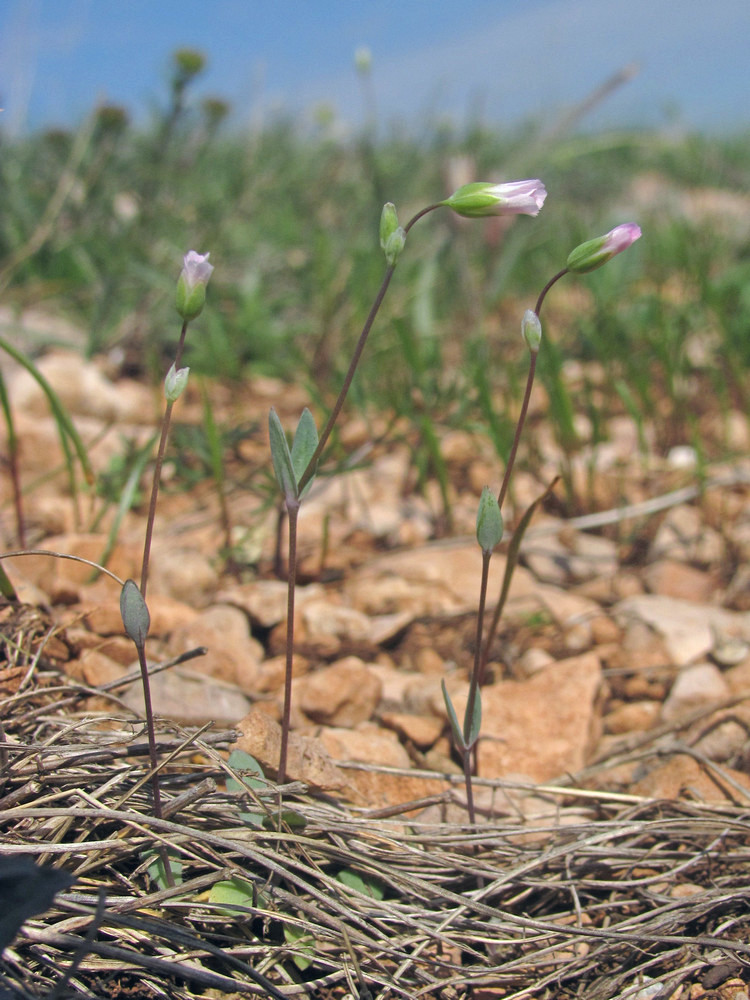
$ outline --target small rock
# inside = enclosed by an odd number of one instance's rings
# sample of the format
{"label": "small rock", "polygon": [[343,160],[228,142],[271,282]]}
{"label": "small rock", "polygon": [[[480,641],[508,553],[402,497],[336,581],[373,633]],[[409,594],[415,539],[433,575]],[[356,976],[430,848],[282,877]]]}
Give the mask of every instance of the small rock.
{"label": "small rock", "polygon": [[[236,688],[181,667],[177,667],[152,676],[150,682],[152,705],[155,714],[189,726],[200,725],[211,722],[220,727],[232,727],[248,713],[250,701]],[[144,715],[144,703],[142,687],[139,683],[134,683],[123,697],[125,704],[140,715]]]}
{"label": "small rock", "polygon": [[725,558],[725,544],[720,534],[706,524],[699,509],[688,505],[680,505],[668,512],[658,530],[649,550],[649,562],[665,558],[683,562],[692,562],[705,566],[717,565]]}
{"label": "small rock", "polygon": [[[651,799],[661,799],[673,801],[683,798],[709,803],[723,803],[737,801],[745,804],[750,798],[750,777],[744,773],[724,767],[715,772],[716,781],[710,772],[693,758],[683,754],[677,754],[666,763],[656,767],[647,775],[635,783],[630,790],[634,795],[639,795]],[[741,788],[748,789],[745,795],[727,782],[722,782],[722,774],[726,774],[731,780]]]}
{"label": "small rock", "polygon": [[722,673],[715,665],[708,663],[699,663],[684,668],[678,675],[662,708],[662,717],[665,722],[675,721],[700,708],[724,701],[730,696],[730,688]]}
{"label": "small rock", "polygon": [[228,606],[215,605],[200,613],[192,622],[175,630],[169,641],[169,651],[176,655],[199,646],[206,647],[206,654],[194,662],[192,669],[232,684],[249,693],[255,693],[257,677],[264,654],[263,646],[250,636],[247,619],[241,610]]}
{"label": "small rock", "polygon": [[[693,744],[695,748],[709,759],[721,763],[744,758],[748,744],[748,730],[750,721],[747,710],[742,713],[745,717],[743,726],[737,718],[729,717],[720,714],[707,720],[701,720],[700,728],[705,734]],[[739,715],[736,709],[733,714]]]}
{"label": "small rock", "polygon": [[645,581],[650,592],[689,601],[704,603],[710,600],[716,589],[715,581],[710,573],[696,569],[688,564],[671,559],[660,559],[647,566],[644,575]]}
{"label": "small rock", "polygon": [[128,668],[97,649],[88,649],[78,659],[69,661],[65,666],[66,673],[92,687],[97,687],[107,683],[119,679],[129,672]]}
{"label": "small rock", "polygon": [[[478,775],[491,778],[520,776],[543,783],[567,772],[575,772],[584,766],[597,739],[601,727],[598,704],[602,676],[600,661],[593,651],[552,664],[525,681],[504,681],[484,688],[482,692],[483,726],[478,752]],[[467,695],[463,692],[452,696],[458,717],[463,718]]]}
{"label": "small rock", "polygon": [[400,712],[386,712],[381,715],[381,721],[383,725],[395,731],[403,738],[414,744],[419,750],[426,750],[433,746],[442,733],[444,726],[443,720],[433,717],[421,716]]}
{"label": "small rock", "polygon": [[373,725],[368,725],[356,730],[337,728],[326,728],[321,731],[319,737],[320,743],[334,760],[345,762],[359,762],[372,765],[408,769],[411,765],[409,756],[394,733],[379,728]]}
{"label": "small rock", "polygon": [[307,675],[295,683],[295,699],[302,712],[313,721],[334,726],[353,726],[370,719],[381,697],[382,687],[377,675],[358,657],[350,656]]}
{"label": "small rock", "polygon": [[520,677],[530,677],[554,663],[554,659],[550,653],[538,647],[532,646],[525,650],[518,659],[514,666],[516,671]]}
{"label": "small rock", "polygon": [[[347,787],[347,780],[339,770],[319,740],[292,732],[289,736],[287,767],[287,780],[304,782],[314,790],[328,792],[341,792]],[[278,769],[281,741],[281,727],[260,708],[253,708],[236,726],[241,735],[233,747],[243,750],[255,758],[268,776],[275,776]]]}
{"label": "small rock", "polygon": [[643,700],[624,704],[607,714],[603,720],[605,732],[616,734],[620,734],[632,732],[644,732],[656,725],[660,718],[661,706],[657,701]]}
{"label": "small rock", "polygon": [[629,631],[630,623],[637,621],[647,625],[662,637],[668,653],[669,660],[677,666],[683,666],[709,654],[714,644],[714,632],[730,634],[739,638],[750,639],[750,613],[731,612],[709,604],[699,604],[659,595],[640,595],[620,602],[614,609],[615,619]]}
{"label": "small rock", "polygon": [[207,557],[195,549],[178,547],[171,543],[163,541],[153,545],[150,574],[150,588],[158,593],[169,596],[197,608],[205,607],[216,593],[218,581],[217,571]]}

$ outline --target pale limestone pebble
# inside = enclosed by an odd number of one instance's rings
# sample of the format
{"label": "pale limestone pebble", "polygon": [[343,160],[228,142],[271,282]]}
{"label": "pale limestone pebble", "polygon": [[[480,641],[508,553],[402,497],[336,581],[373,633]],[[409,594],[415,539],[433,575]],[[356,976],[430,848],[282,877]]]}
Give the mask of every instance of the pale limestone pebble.
{"label": "pale limestone pebble", "polygon": [[[98,649],[89,649],[82,652],[77,659],[68,661],[65,666],[66,674],[92,687],[98,687],[111,681],[118,680],[128,673],[128,668]],[[131,642],[131,651],[133,647]]]}
{"label": "pale limestone pebble", "polygon": [[[79,358],[85,350],[87,339],[86,331],[57,313],[49,313],[39,308],[32,307],[19,310],[10,306],[0,306],[0,332],[2,336],[24,353],[36,355],[40,350],[45,349],[52,343],[60,345],[57,350],[70,349],[76,351]],[[4,352],[0,352],[0,367],[7,378],[11,373],[22,370],[21,365]]]}
{"label": "pale limestone pebble", "polygon": [[[380,706],[385,710],[395,710],[407,704],[410,699],[410,692],[415,688],[424,688],[425,675],[414,671],[407,671],[389,664],[377,663],[372,663],[367,665],[371,674],[377,678],[381,686]],[[435,676],[442,677],[444,674],[440,674]]]}
{"label": "pale limestone pebble", "polygon": [[[272,628],[285,620],[287,613],[288,587],[286,581],[276,580],[257,580],[249,583],[226,586],[217,593],[216,601],[237,606],[247,613],[252,623],[263,628]],[[297,586],[295,596],[296,607],[300,607],[308,600],[322,597],[326,592],[320,584],[312,584],[307,586]]]}
{"label": "pale limestone pebble", "polygon": [[[482,735],[478,749],[478,774],[482,777],[495,778],[518,775],[532,781],[548,781],[562,774],[579,770],[586,764],[601,732],[600,701],[602,674],[600,661],[593,651],[557,662],[522,681],[507,680],[482,688],[483,722]],[[460,685],[463,689],[451,694],[458,717],[463,718],[469,685]]]}
{"label": "pale limestone pebble", "polygon": [[446,671],[445,659],[433,648],[428,646],[417,650],[413,657],[413,665],[419,673],[427,675],[436,675],[442,677]]}
{"label": "pale limestone pebble", "polygon": [[712,768],[707,768],[686,754],[676,754],[665,763],[658,765],[631,786],[631,794],[641,796],[647,799],[659,799],[675,801],[682,798],[707,803],[725,803],[734,801],[744,805],[750,804],[750,777],[746,774],[722,765]]}
{"label": "pale limestone pebble", "polygon": [[[320,741],[314,737],[291,732],[289,736],[286,778],[290,781],[302,781],[313,790],[325,792],[344,792],[349,785],[348,777],[340,771]],[[243,750],[258,761],[267,777],[275,778],[278,771],[281,742],[281,727],[261,707],[254,707],[235,725],[240,735],[233,748]]]}
{"label": "pale limestone pebble", "polygon": [[590,621],[586,620],[573,623],[565,629],[563,637],[564,650],[568,655],[572,655],[583,652],[588,649],[593,645],[593,635]]}
{"label": "pale limestone pebble", "polygon": [[327,725],[353,727],[370,719],[381,698],[382,686],[376,673],[363,661],[355,656],[348,656],[330,665],[307,674],[294,683],[294,700],[298,707],[310,720]]}
{"label": "pale limestone pebble", "polygon": [[363,724],[356,729],[333,727],[327,727],[320,730],[319,740],[332,759],[341,762],[357,762],[370,765],[406,769],[410,768],[411,764],[410,758],[395,733],[381,728],[374,724]]}
{"label": "pale limestone pebble", "polygon": [[616,544],[608,539],[583,532],[571,530],[564,521],[548,519],[533,527],[526,537],[522,546],[523,560],[539,581],[559,586],[569,583],[580,583],[601,577],[610,578],[617,572],[619,565]]}
{"label": "pale limestone pebble", "polygon": [[683,562],[694,562],[701,566],[713,566],[719,564],[726,556],[726,547],[723,538],[717,531],[706,524],[701,511],[695,507],[687,505],[680,505],[670,510],[665,516],[649,549],[649,561],[667,558]]}
{"label": "pale limestone pebble", "polygon": [[77,651],[78,655],[88,650],[97,650],[123,666],[128,667],[137,664],[137,654],[133,642],[124,635],[118,635],[102,636],[80,625],[65,626],[65,639],[69,646]]}
{"label": "pale limestone pebble", "polygon": [[746,761],[750,742],[750,706],[741,705],[730,711],[723,711],[701,721],[699,726],[695,726],[690,736],[690,744],[708,759],[719,763],[732,762],[739,760]]}
{"label": "pale limestone pebble", "polygon": [[[304,602],[301,607],[295,609],[294,645],[296,649],[304,655],[319,658],[330,659],[336,656],[344,644],[349,648],[369,648],[373,647],[371,621],[367,615],[342,603],[332,595],[331,600],[323,597]],[[285,652],[287,637],[287,625],[286,620],[272,629],[268,641],[268,648],[272,656]]]}
{"label": "pale limestone pebble", "polygon": [[671,559],[658,559],[645,567],[644,578],[648,590],[653,593],[698,603],[705,603],[716,599],[717,586],[715,574],[697,569],[686,563]]}
{"label": "pale limestone pebble", "polygon": [[444,726],[443,721],[434,717],[422,716],[401,712],[382,712],[380,718],[382,725],[396,732],[404,739],[408,741],[421,750],[426,750],[433,746],[442,733]]}
{"label": "pale limestone pebble", "polygon": [[662,719],[666,722],[676,721],[698,709],[725,701],[730,695],[729,685],[719,669],[712,663],[698,663],[687,666],[680,671],[662,708]]}
{"label": "pale limestone pebble", "polygon": [[661,706],[657,701],[645,700],[626,703],[611,711],[604,717],[603,722],[605,731],[612,734],[619,734],[648,731],[659,723],[661,714]]}
{"label": "pale limestone pebble", "polygon": [[[189,605],[175,599],[147,591],[147,604],[150,616],[149,637],[166,637],[177,629],[187,626],[198,617],[199,612]],[[99,602],[83,601],[75,610],[76,615],[80,616],[88,628],[98,636],[115,636],[124,634],[124,628],[120,611],[119,588],[107,601]]]}
{"label": "pale limestone pebble", "polygon": [[[186,667],[179,666],[153,675],[149,681],[154,714],[188,726],[200,726],[211,722],[218,727],[234,727],[247,713],[251,706],[249,699],[234,686],[204,675]],[[130,686],[122,699],[125,704],[140,716],[145,714],[142,686],[137,683]]]}
{"label": "pale limestone pebble", "polygon": [[543,649],[536,647],[528,647],[518,658],[513,666],[514,673],[523,678],[529,678],[554,663],[554,659],[550,653]]}
{"label": "pale limestone pebble", "polygon": [[571,628],[576,625],[584,623],[590,623],[592,619],[601,615],[601,607],[595,602],[577,593],[544,584],[537,584],[534,590],[535,595],[542,604],[549,612],[556,623],[563,628]]}
{"label": "pale limestone pebble", "polygon": [[590,620],[590,624],[592,633],[592,641],[598,646],[602,646],[610,644],[620,644],[622,639],[622,631],[615,621],[606,614],[601,614]]}
{"label": "pale limestone pebble", "polygon": [[715,635],[730,635],[750,641],[750,613],[733,612],[708,604],[699,604],[659,595],[641,595],[618,603],[614,609],[615,619],[627,629],[630,623],[638,621],[648,626],[658,634],[664,643],[670,662],[678,666],[683,666],[710,654],[716,640]]}
{"label": "pale limestone pebble", "polygon": [[[481,576],[481,555],[475,541],[429,544],[416,551],[391,553],[373,560],[353,573],[344,584],[344,592],[354,606],[371,615],[408,611],[415,617],[450,614],[478,610]],[[534,593],[534,580],[521,566],[516,568],[511,586],[510,602]],[[491,560],[489,588],[490,593],[499,593],[506,560],[500,555]]]}
{"label": "pale limestone pebble", "polygon": [[[121,422],[133,419],[139,422],[154,423],[157,417],[154,394],[145,389],[139,391],[131,383],[123,392],[101,372],[97,362],[84,360],[78,352],[54,350],[36,361],[36,367],[52,387],[67,411],[73,416],[92,416],[107,422]],[[9,382],[9,393],[13,409],[34,415],[45,416],[49,413],[49,404],[45,393],[29,372],[20,369]]]}
{"label": "pale limestone pebble", "polygon": [[[259,664],[255,684],[256,693],[260,694],[275,693],[281,691],[284,685],[286,670],[286,656],[284,654],[265,659]],[[310,670],[310,661],[301,655],[295,654],[292,660],[292,675],[293,679],[301,677]]]}
{"label": "pale limestone pebble", "polygon": [[620,620],[623,631],[622,647],[624,655],[624,666],[633,671],[639,672],[657,669],[662,669],[671,664],[671,657],[664,641],[652,627],[637,618],[620,615]]}
{"label": "pale limestone pebble", "polygon": [[644,593],[644,586],[638,574],[625,570],[620,570],[612,578],[600,577],[589,580],[577,585],[574,592],[598,603],[610,605],[624,599]]}
{"label": "pale limestone pebble", "polygon": [[197,608],[203,608],[214,599],[218,586],[219,576],[216,568],[208,557],[194,548],[188,548],[177,545],[172,541],[160,540],[154,542],[151,556],[149,586],[152,591],[171,597]]}
{"label": "pale limestone pebble", "polygon": [[215,605],[205,610],[189,623],[176,629],[169,638],[169,650],[174,656],[198,647],[205,647],[206,653],[191,664],[193,670],[238,686],[241,691],[251,694],[256,692],[256,684],[264,651],[262,645],[250,635],[247,618],[239,609],[224,605]]}

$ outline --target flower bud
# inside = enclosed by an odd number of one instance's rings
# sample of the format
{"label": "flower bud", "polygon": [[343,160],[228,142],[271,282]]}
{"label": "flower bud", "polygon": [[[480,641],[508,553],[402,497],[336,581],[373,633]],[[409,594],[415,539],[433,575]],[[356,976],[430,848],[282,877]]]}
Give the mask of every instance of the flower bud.
{"label": "flower bud", "polygon": [[536,312],[528,308],[524,314],[522,321],[522,335],[530,351],[535,354],[538,353],[542,337],[542,329],[540,320]]}
{"label": "flower bud", "polygon": [[205,290],[214,268],[208,261],[209,254],[202,255],[190,250],[184,257],[183,267],[178,280],[176,298],[176,309],[185,322],[195,319],[202,311],[205,301]]}
{"label": "flower bud", "polygon": [[399,226],[395,231],[391,233],[386,242],[384,249],[386,260],[389,267],[394,267],[404,247],[406,238],[405,230]]}
{"label": "flower bud", "polygon": [[482,182],[470,183],[462,186],[441,204],[452,209],[462,216],[471,217],[524,214],[536,216],[543,206],[547,192],[542,182],[538,178],[497,184]]}
{"label": "flower bud", "polygon": [[173,403],[177,400],[184,390],[187,384],[189,372],[189,367],[178,369],[177,370],[173,362],[165,379],[165,395],[168,402]]}
{"label": "flower bud", "polygon": [[398,227],[398,220],[397,211],[393,203],[388,202],[383,207],[381,215],[379,233],[381,249],[385,250],[388,239],[395,232]]}
{"label": "flower bud", "polygon": [[490,554],[502,539],[504,528],[503,520],[495,493],[486,485],[482,492],[478,508],[476,526],[476,534],[477,540],[483,552]]}
{"label": "flower bud", "polygon": [[626,249],[641,236],[641,229],[636,223],[626,223],[618,226],[605,235],[585,242],[574,249],[569,255],[566,264],[568,271],[576,273],[586,273],[595,269],[606,263],[613,257]]}

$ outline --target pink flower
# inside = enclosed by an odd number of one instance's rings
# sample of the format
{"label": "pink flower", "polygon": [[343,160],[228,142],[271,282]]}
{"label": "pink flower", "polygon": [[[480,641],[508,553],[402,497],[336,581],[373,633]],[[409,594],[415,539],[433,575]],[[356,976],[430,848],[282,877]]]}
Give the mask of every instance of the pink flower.
{"label": "pink flower", "polygon": [[202,255],[191,249],[184,255],[181,276],[185,282],[188,293],[192,292],[198,285],[206,286],[215,267],[208,262],[210,252]]}
{"label": "pink flower", "polygon": [[464,185],[441,204],[464,216],[471,217],[524,214],[536,216],[543,206],[547,193],[543,183],[538,178],[494,184],[483,182],[477,182]]}
{"label": "pink flower", "polygon": [[586,273],[595,269],[606,263],[616,255],[630,247],[641,235],[641,228],[636,223],[625,223],[616,227],[603,236],[585,242],[577,247],[569,254],[566,266],[569,271],[577,273]]}
{"label": "pink flower", "polygon": [[201,312],[205,303],[206,287],[214,268],[208,261],[209,253],[202,255],[192,250],[184,255],[183,266],[177,282],[176,307],[179,314],[185,322],[195,319]]}

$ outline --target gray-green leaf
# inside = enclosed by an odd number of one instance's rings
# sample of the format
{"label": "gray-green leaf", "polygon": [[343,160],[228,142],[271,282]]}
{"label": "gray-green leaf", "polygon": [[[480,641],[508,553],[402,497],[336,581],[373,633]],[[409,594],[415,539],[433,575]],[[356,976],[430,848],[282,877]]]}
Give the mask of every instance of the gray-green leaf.
{"label": "gray-green leaf", "polygon": [[284,498],[287,503],[297,499],[297,481],[290,451],[284,431],[275,409],[271,408],[269,415],[269,432],[272,460],[277,481],[282,491]]}
{"label": "gray-green leaf", "polygon": [[[309,409],[305,407],[298,422],[291,449],[291,458],[295,479],[295,485],[298,484],[310,461],[318,445],[318,433],[313,416]],[[310,478],[301,496],[305,494],[312,483],[314,477]]]}
{"label": "gray-green leaf", "polygon": [[123,586],[120,597],[120,607],[123,624],[127,635],[140,650],[145,644],[150,625],[150,615],[145,600],[135,582],[130,578]]}

